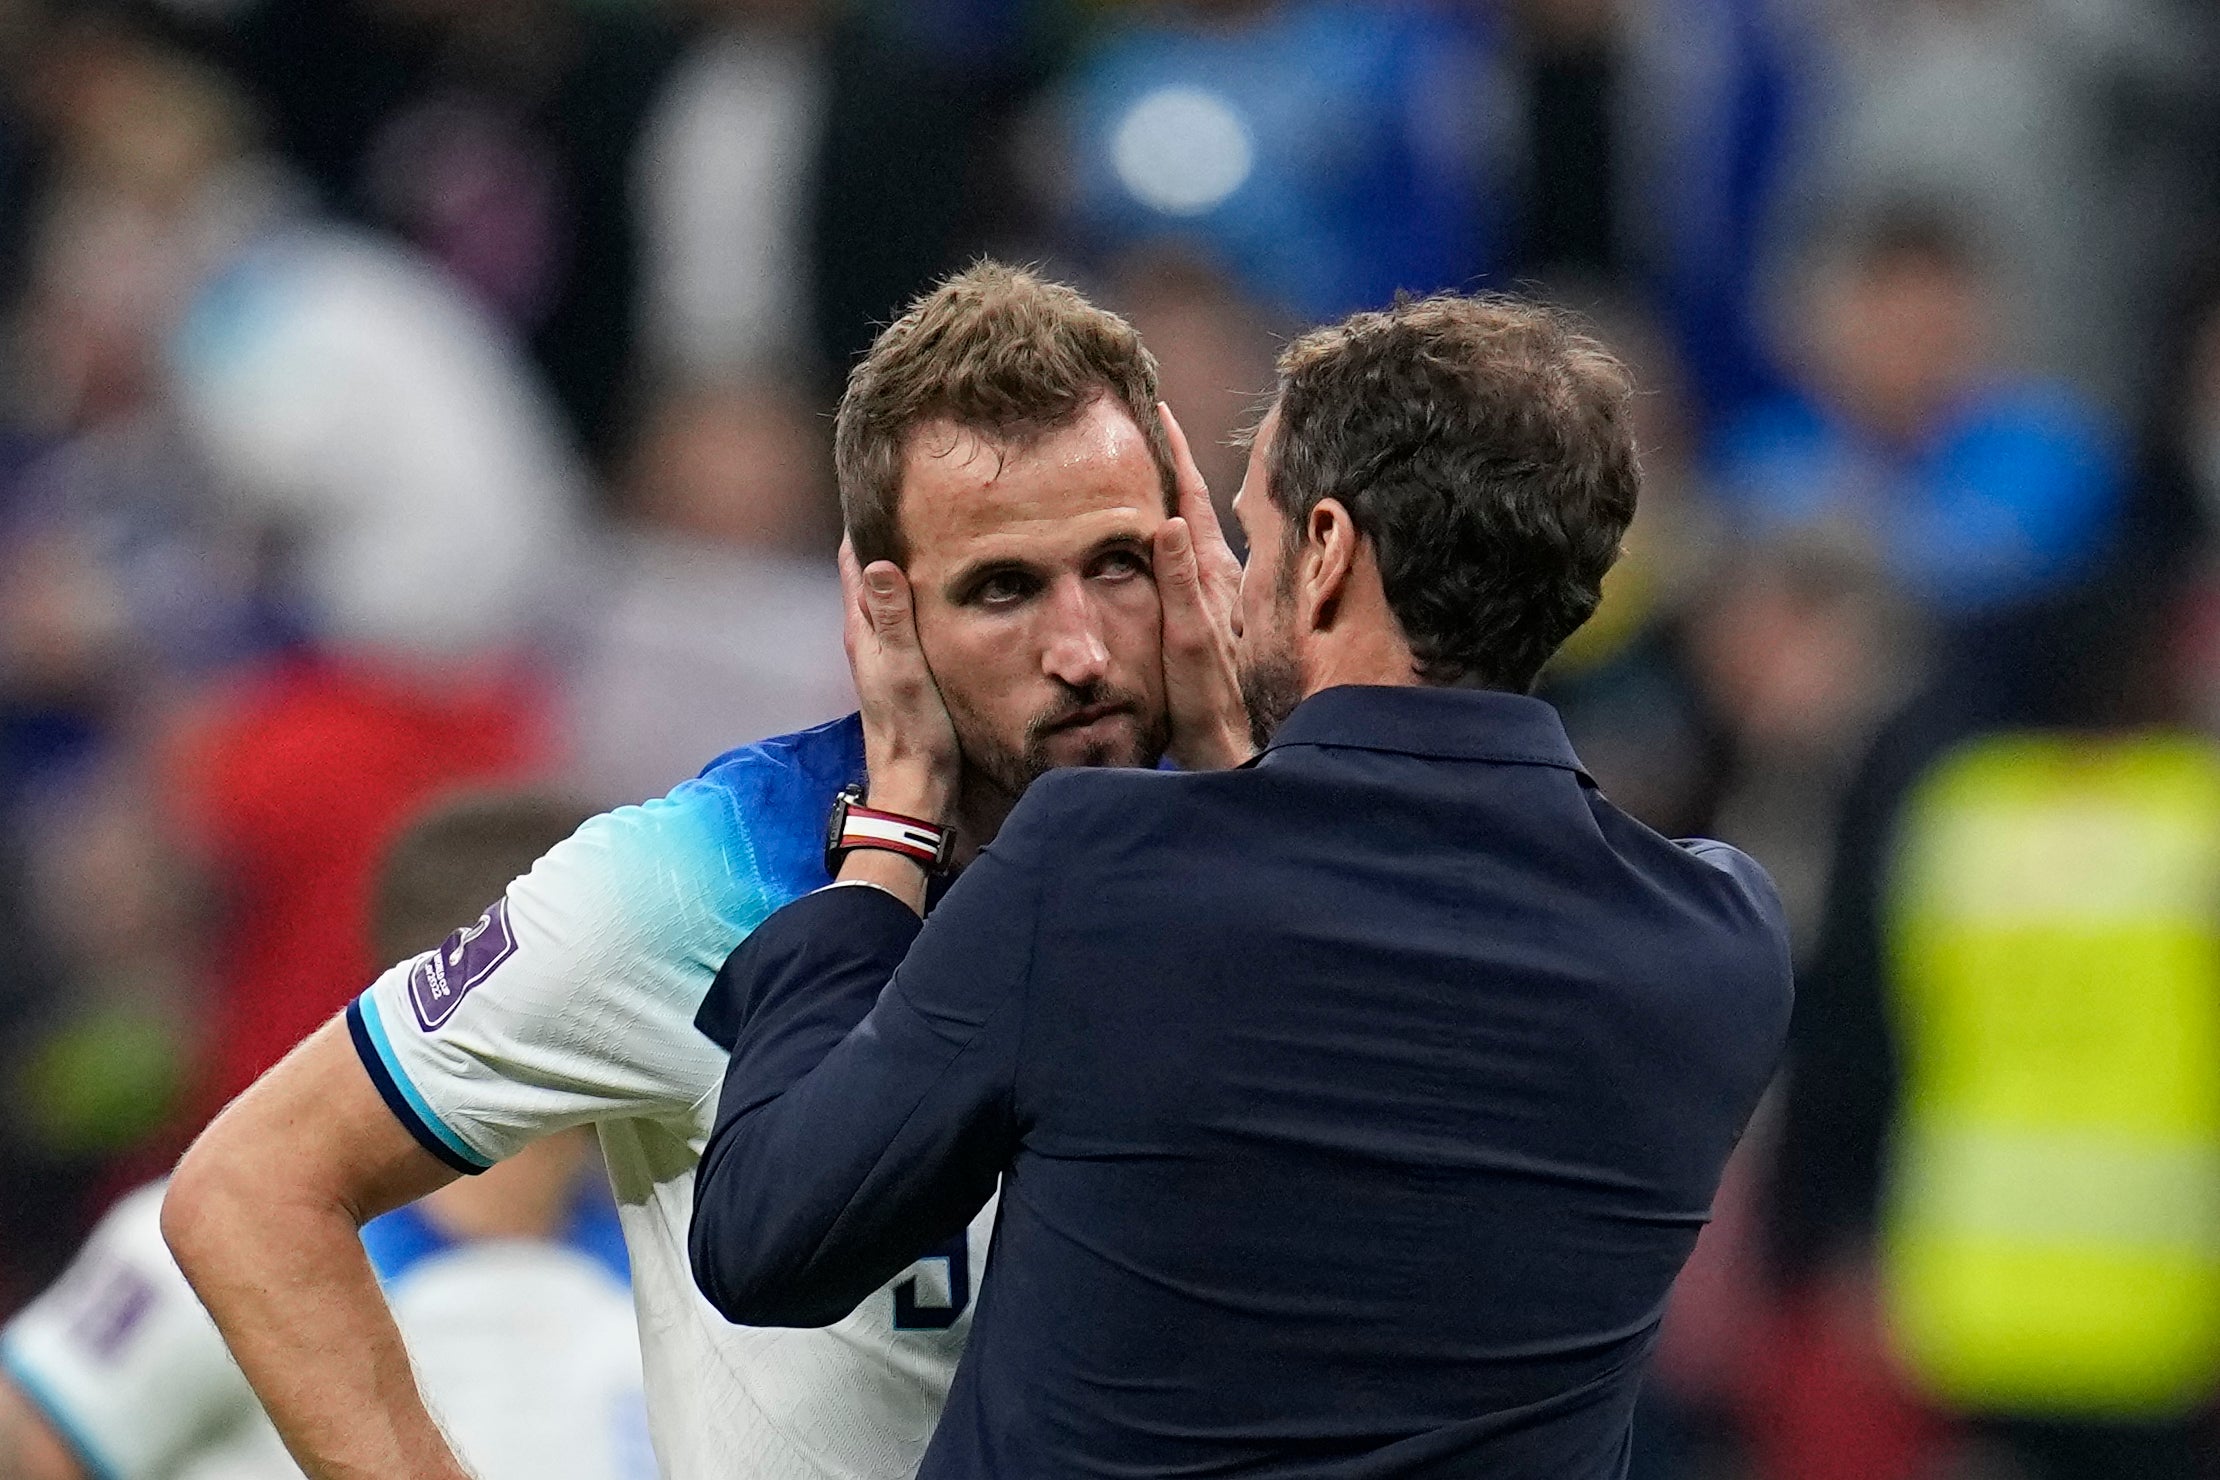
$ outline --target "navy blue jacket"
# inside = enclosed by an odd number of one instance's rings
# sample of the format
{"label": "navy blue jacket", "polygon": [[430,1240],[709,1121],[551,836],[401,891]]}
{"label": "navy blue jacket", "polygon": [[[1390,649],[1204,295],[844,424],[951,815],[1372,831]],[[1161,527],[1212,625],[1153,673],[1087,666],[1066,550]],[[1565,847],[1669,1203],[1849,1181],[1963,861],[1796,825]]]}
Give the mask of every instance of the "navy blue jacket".
{"label": "navy blue jacket", "polygon": [[1500,692],[1350,686],[1304,701],[1257,763],[1216,775],[1069,769],[1042,778],[924,924],[880,890],[831,888],[779,910],[733,955],[703,1016],[737,1036],[717,1123],[699,1171],[691,1245],[698,1284],[729,1319],[763,1325],[823,1325],[963,1226],[1001,1182],[1000,1214],[969,1347],[921,1476],[1472,1476],[1573,1480],[1622,1474],[1636,1389],[1669,1289],[1705,1220],[1725,1162],[1774,1069],[1790,1011],[1788,949],[1777,895],[1755,863],[1718,843],[1669,843],[1616,810],[1589,782],[1546,703]]}

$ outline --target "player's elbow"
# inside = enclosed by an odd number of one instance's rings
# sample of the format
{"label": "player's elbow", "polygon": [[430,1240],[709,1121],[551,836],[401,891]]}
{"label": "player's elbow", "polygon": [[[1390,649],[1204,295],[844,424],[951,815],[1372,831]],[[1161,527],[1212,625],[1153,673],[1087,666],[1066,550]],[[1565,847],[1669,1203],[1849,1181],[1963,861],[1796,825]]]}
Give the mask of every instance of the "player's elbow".
{"label": "player's elbow", "polygon": [[[314,1239],[327,1219],[317,1215],[339,1212],[341,1203],[316,1175],[316,1160],[303,1148],[274,1139],[259,1105],[250,1094],[225,1111],[191,1145],[171,1175],[161,1208],[161,1232],[176,1262],[204,1297],[226,1272],[267,1267],[267,1250],[279,1243]],[[354,1225],[342,1218],[333,1237],[344,1237]]]}
{"label": "player's elbow", "polygon": [[203,1276],[228,1253],[238,1252],[252,1239],[255,1190],[243,1171],[221,1118],[192,1145],[174,1171],[162,1201],[160,1223],[162,1235],[177,1263],[197,1287],[204,1285]]}
{"label": "player's elbow", "polygon": [[731,1323],[751,1325],[783,1325],[769,1316],[770,1297],[775,1283],[759,1278],[752,1248],[736,1247],[726,1235],[722,1220],[699,1200],[688,1232],[689,1260],[695,1284],[708,1303]]}
{"label": "player's elbow", "polygon": [[738,1325],[813,1329],[836,1324],[851,1313],[859,1301],[831,1298],[784,1277],[750,1277],[707,1279],[697,1259],[695,1280],[713,1307],[729,1321]]}

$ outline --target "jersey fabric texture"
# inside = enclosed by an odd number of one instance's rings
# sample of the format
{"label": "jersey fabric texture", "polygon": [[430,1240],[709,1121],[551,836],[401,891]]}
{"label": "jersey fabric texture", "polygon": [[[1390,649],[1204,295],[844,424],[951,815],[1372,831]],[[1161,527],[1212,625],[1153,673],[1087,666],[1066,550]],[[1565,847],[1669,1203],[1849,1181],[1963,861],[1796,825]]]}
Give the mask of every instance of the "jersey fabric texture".
{"label": "jersey fabric texture", "polygon": [[[413,1207],[371,1222],[363,1236],[435,1415],[472,1472],[486,1480],[643,1480],[651,1473],[637,1345],[620,1251],[614,1247],[606,1208],[585,1204],[562,1241],[451,1241]],[[164,1183],[130,1193],[110,1211],[66,1274],[0,1332],[0,1367],[99,1480],[266,1480],[299,1475],[162,1239],[158,1217]]]}
{"label": "jersey fabric texture", "polygon": [[893,1480],[913,1474],[934,1429],[968,1330],[971,1274],[984,1260],[992,1208],[975,1219],[968,1235],[910,1267],[836,1325],[810,1331],[731,1327],[696,1292],[686,1252],[695,1167],[709,1131],[728,1055],[694,1025],[697,1012],[725,959],[773,909],[830,881],[822,862],[824,828],[835,793],[864,774],[861,723],[853,717],[729,753],[664,798],[597,816],[514,883],[481,920],[437,949],[385,972],[348,1011],[351,1035],[393,1113],[431,1153],[462,1171],[480,1170],[541,1136],[582,1123],[598,1127],[632,1261],[652,1433],[664,1472],[678,1480],[732,1476]]}

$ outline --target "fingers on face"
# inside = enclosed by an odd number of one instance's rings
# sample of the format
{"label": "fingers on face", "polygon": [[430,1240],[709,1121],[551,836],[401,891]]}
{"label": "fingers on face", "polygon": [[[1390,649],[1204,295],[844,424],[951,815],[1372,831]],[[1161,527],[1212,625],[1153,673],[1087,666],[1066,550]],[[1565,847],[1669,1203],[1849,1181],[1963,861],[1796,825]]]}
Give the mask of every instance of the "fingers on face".
{"label": "fingers on face", "polygon": [[1184,518],[1175,517],[1165,520],[1158,528],[1155,537],[1156,574],[1159,587],[1168,587],[1182,595],[1199,582],[1199,571],[1196,564],[1190,527]]}
{"label": "fingers on face", "polygon": [[854,551],[851,543],[844,539],[839,549],[838,560],[841,584],[848,609],[853,613],[868,619],[871,612],[871,604],[863,568]]}
{"label": "fingers on face", "polygon": [[1184,656],[1202,652],[1213,644],[1210,624],[1203,597],[1200,572],[1189,527],[1183,519],[1174,518],[1159,527],[1157,542],[1157,581],[1164,614],[1164,640],[1167,650]]}
{"label": "fingers on face", "polygon": [[913,617],[909,590],[900,568],[890,561],[873,562],[863,573],[867,606],[874,625],[884,638],[905,642],[914,640]]}
{"label": "fingers on face", "polygon": [[844,641],[851,662],[855,659],[857,640],[868,630],[872,620],[860,565],[848,540],[843,539],[838,551],[837,562],[843,595],[844,625]]}
{"label": "fingers on face", "polygon": [[1197,498],[1207,504],[1209,499],[1208,489],[1193,458],[1191,449],[1182,429],[1168,403],[1158,402],[1158,408],[1171,454],[1182,515],[1186,513]]}

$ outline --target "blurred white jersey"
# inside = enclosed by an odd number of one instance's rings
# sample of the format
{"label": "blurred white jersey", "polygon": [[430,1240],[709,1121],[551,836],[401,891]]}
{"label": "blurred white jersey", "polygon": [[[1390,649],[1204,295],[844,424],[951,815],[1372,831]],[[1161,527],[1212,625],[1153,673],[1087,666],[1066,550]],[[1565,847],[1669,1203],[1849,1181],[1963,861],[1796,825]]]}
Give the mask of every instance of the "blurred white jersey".
{"label": "blurred white jersey", "polygon": [[695,1021],[723,961],[771,910],[829,881],[823,865],[824,828],[835,792],[862,775],[861,723],[852,718],[730,753],[664,798],[596,817],[544,857],[475,923],[439,948],[388,970],[348,1008],[348,1027],[363,1063],[390,1109],[428,1151],[462,1172],[479,1171],[543,1135],[584,1123],[598,1126],[631,1256],[652,1433],[664,1471],[676,1480],[899,1480],[914,1473],[938,1419],[969,1328],[972,1284],[985,1257],[993,1210],[875,1293],[839,1324],[813,1331],[730,1326],[695,1289],[687,1244],[696,1163],[710,1131],[728,1055]]}
{"label": "blurred white jersey", "polygon": [[[619,1246],[605,1210],[585,1213],[565,1241],[449,1241],[412,1207],[372,1222],[363,1232],[433,1412],[479,1480],[642,1480],[654,1472],[646,1435],[638,1354]],[[0,1331],[0,1369],[45,1416],[93,1476],[106,1480],[278,1480],[299,1475],[160,1236],[159,1211],[165,1183],[134,1191],[109,1212],[65,1275]]]}
{"label": "blurred white jersey", "polygon": [[177,403],[235,518],[281,539],[291,590],[319,640],[396,659],[465,659],[531,642],[567,583],[584,529],[588,484],[555,410],[505,336],[445,274],[374,235],[328,226],[293,225],[265,231],[200,289],[168,356]]}

